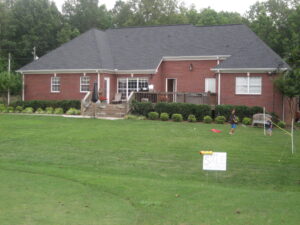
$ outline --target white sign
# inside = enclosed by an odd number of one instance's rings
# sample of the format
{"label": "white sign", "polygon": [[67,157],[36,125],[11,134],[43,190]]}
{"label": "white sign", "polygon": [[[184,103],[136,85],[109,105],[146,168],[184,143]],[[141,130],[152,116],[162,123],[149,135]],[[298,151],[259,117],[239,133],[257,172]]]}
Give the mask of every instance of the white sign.
{"label": "white sign", "polygon": [[203,158],[203,170],[211,170],[226,171],[227,157],[227,153],[225,152],[213,152],[213,154],[208,155],[204,155]]}

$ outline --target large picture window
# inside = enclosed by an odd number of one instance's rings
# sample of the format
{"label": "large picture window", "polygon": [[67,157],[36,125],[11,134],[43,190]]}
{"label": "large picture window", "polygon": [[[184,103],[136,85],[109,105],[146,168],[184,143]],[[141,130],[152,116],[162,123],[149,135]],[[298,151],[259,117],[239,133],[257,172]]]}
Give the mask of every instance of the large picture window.
{"label": "large picture window", "polygon": [[135,92],[142,91],[147,91],[148,89],[148,79],[146,78],[119,78],[118,81],[118,93],[122,93],[122,98],[125,99],[129,96],[132,91],[137,91]]}
{"label": "large picture window", "polygon": [[80,92],[88,92],[90,89],[90,77],[88,76],[81,76],[80,79]]}
{"label": "large picture window", "polygon": [[60,77],[51,77],[51,92],[60,92]]}
{"label": "large picture window", "polygon": [[256,94],[261,94],[262,86],[262,78],[260,77],[236,77],[236,94],[251,94],[255,95]]}

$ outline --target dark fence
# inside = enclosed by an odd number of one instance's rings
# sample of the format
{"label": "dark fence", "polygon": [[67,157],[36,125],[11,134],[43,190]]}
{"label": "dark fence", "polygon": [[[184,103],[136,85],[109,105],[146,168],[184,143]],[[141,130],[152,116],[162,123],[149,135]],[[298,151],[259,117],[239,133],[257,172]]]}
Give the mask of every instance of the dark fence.
{"label": "dark fence", "polygon": [[178,102],[183,103],[202,104],[215,105],[216,103],[216,96],[215,94],[207,93],[200,93],[180,92],[136,92],[135,95],[135,100],[139,101],[140,102],[150,102],[154,103],[163,102]]}

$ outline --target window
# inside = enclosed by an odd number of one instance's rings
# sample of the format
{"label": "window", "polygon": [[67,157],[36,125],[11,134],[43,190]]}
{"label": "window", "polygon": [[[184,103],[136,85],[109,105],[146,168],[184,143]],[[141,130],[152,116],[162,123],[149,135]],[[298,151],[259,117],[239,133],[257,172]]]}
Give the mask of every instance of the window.
{"label": "window", "polygon": [[216,79],[214,78],[205,78],[205,92],[217,93],[216,92]]}
{"label": "window", "polygon": [[60,77],[51,77],[51,92],[60,92]]}
{"label": "window", "polygon": [[90,89],[90,77],[88,76],[81,76],[80,79],[80,92],[88,92]]}
{"label": "window", "polygon": [[124,99],[128,97],[132,91],[147,91],[148,89],[148,79],[146,78],[119,78],[118,81],[118,93],[122,93],[122,98]]}
{"label": "window", "polygon": [[261,94],[262,82],[262,81],[261,77],[236,77],[236,94]]}

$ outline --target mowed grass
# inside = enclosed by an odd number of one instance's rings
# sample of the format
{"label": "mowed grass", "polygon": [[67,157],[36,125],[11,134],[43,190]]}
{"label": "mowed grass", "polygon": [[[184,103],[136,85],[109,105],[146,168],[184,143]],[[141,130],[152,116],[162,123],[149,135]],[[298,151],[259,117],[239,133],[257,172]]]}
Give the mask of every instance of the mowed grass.
{"label": "mowed grass", "polygon": [[[182,225],[249,224],[253,225],[280,224],[300,224],[300,131],[295,131],[296,154],[291,155],[289,136],[278,130],[274,130],[272,138],[264,136],[261,128],[239,127],[233,136],[228,135],[229,125],[178,123],[172,122],[119,120],[113,121],[90,119],[76,119],[57,117],[6,115],[1,114],[0,122],[0,225],[7,225],[115,225]],[[202,171],[202,156],[197,153],[201,150],[212,150],[218,152],[228,152],[227,172]],[[219,129],[223,132],[219,134],[211,132],[212,128]]]}

